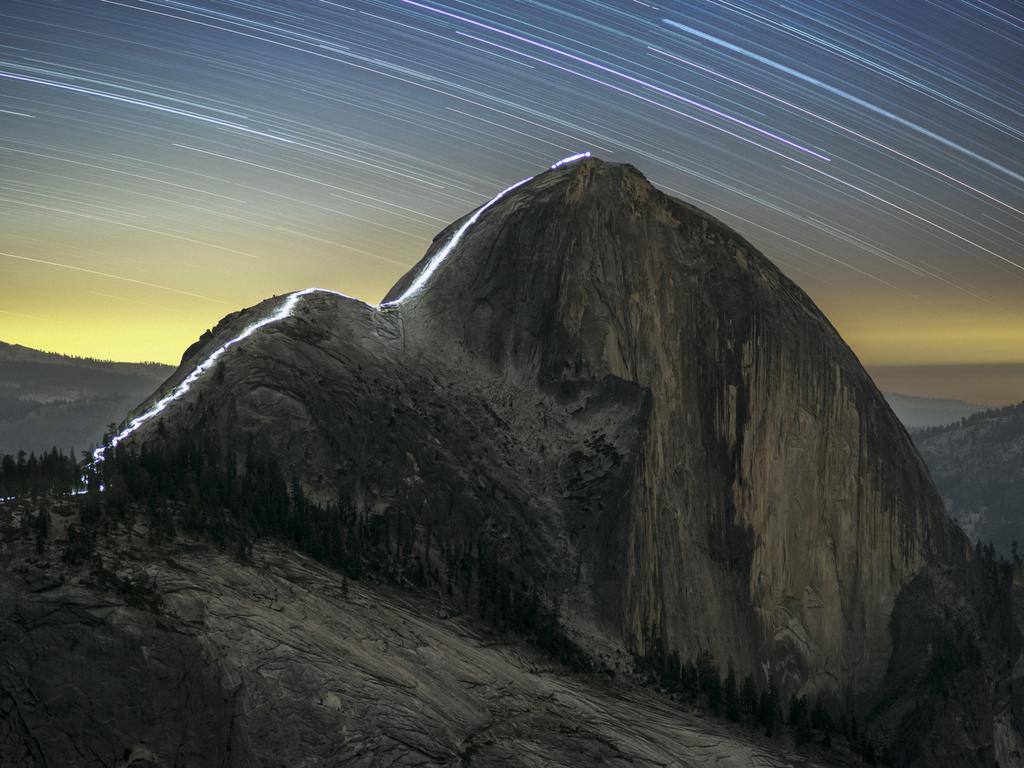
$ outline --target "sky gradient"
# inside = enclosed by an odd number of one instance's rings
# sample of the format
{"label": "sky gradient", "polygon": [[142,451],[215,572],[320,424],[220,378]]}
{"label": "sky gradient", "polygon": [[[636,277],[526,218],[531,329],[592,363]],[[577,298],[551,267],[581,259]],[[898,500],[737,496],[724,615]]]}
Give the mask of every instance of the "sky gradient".
{"label": "sky gradient", "polygon": [[1007,0],[768,2],[705,0],[657,5],[635,0],[425,2],[409,0],[351,1],[0,0],[0,339],[60,352],[119,359],[176,362],[187,345],[223,315],[272,295],[319,284],[376,303],[446,224],[559,158],[586,149],[607,160],[632,163],[663,189],[711,212],[745,235],[813,297],[868,366],[1024,363],[1024,4]]}

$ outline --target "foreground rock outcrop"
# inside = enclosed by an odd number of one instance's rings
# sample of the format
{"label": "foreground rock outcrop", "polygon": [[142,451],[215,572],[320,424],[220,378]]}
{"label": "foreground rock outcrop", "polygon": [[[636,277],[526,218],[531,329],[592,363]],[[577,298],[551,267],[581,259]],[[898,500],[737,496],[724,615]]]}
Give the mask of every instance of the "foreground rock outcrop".
{"label": "foreground rock outcrop", "polygon": [[655,765],[783,768],[822,765],[814,759],[787,753],[783,746],[679,710],[651,693],[572,676],[521,644],[501,642],[441,599],[348,580],[291,550],[271,544],[257,545],[248,564],[201,543],[185,541],[153,548],[143,527],[123,526],[104,541],[87,564],[62,564],[63,538],[58,532],[43,554],[34,554],[31,541],[18,536],[16,526],[0,526],[0,653],[0,765],[33,768],[45,766],[165,766],[257,768],[263,766],[504,766]]}

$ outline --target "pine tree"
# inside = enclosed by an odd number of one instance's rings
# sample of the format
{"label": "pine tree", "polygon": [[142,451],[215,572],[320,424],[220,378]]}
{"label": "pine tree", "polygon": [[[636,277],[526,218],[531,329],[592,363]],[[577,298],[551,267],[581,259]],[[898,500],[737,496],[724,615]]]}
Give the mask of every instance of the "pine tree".
{"label": "pine tree", "polygon": [[795,728],[799,723],[801,718],[803,705],[801,700],[797,698],[795,694],[792,694],[790,700],[789,711],[787,720],[787,724],[792,728]]}
{"label": "pine tree", "polygon": [[827,747],[831,747],[831,738],[834,728],[834,722],[831,714],[824,706],[820,696],[816,699],[814,708],[810,717],[811,725],[813,729],[822,733],[823,745]]}
{"label": "pine tree", "polygon": [[795,695],[791,695],[788,723],[791,728],[795,730],[795,739],[798,746],[813,740],[813,732],[810,718],[807,709],[807,701],[806,697],[797,698]]}
{"label": "pine tree", "polygon": [[50,532],[50,523],[48,511],[44,509],[39,509],[33,523],[36,539],[36,550],[39,554],[44,551]]}
{"label": "pine tree", "polygon": [[774,735],[776,722],[777,702],[777,695],[773,682],[769,682],[768,687],[762,691],[759,699],[757,719],[757,724],[761,727],[765,727],[765,734],[770,737]]}
{"label": "pine tree", "polygon": [[758,696],[756,687],[752,675],[746,675],[741,686],[740,697],[740,707],[743,714],[748,717],[755,717],[757,713],[758,703]]}
{"label": "pine tree", "polygon": [[699,655],[697,664],[700,689],[707,699],[709,709],[716,715],[720,713],[722,701],[722,685],[718,667],[711,652],[706,650]]}
{"label": "pine tree", "polygon": [[739,722],[741,715],[739,698],[734,667],[730,661],[726,678],[724,695],[725,701],[725,713],[727,718],[734,722]]}

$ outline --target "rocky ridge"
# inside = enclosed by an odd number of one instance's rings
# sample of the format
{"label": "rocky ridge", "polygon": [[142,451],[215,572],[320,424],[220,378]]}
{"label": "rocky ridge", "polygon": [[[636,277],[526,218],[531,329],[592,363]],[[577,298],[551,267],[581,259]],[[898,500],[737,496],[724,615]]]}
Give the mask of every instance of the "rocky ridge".
{"label": "rocky ridge", "polygon": [[[158,445],[172,435],[200,436],[229,462],[248,455],[273,456],[310,498],[411,530],[429,571],[450,569],[451,550],[481,551],[556,605],[575,642],[613,672],[617,659],[677,651],[685,660],[703,652],[789,694],[822,695],[840,712],[872,716],[882,743],[907,747],[911,762],[938,755],[950,765],[990,765],[1021,750],[1006,668],[1014,664],[1014,626],[991,627],[992,609],[977,598],[972,549],[947,516],[911,440],[855,357],[810,299],[742,238],[705,213],[660,193],[633,168],[588,159],[542,174],[490,204],[452,249],[449,240],[469,219],[452,224],[378,308],[323,291],[305,294],[290,313],[234,345],[178,402],[130,436],[128,448]],[[277,298],[229,317],[185,353],[180,369],[150,403],[181,382],[216,349],[282,306]],[[975,722],[935,703],[949,693],[926,684],[951,621],[970,641],[949,651],[959,671],[955,700],[986,702]],[[442,247],[452,251],[422,288],[394,305]]]}
{"label": "rocky ridge", "polygon": [[[853,696],[880,683],[889,654],[889,618],[900,587],[930,562],[951,557],[966,545],[949,520],[906,433],[854,356],[806,295],[747,243],[712,218],[655,190],[635,169],[588,159],[547,173],[508,194],[481,217],[420,293],[385,311],[328,294],[307,295],[291,317],[265,328],[230,353],[220,383],[206,382],[170,417],[184,429],[212,429],[240,450],[253,438],[295,471],[314,493],[338,494],[355,507],[390,514],[410,511],[442,530],[488,529],[525,571],[539,573],[596,637],[640,653],[657,638],[689,655],[703,648],[747,671],[760,664],[792,691],[838,690]],[[226,322],[185,360],[201,356],[268,308],[259,307]],[[413,280],[422,262],[387,295],[385,306]],[[441,248],[461,221],[434,241]]]}

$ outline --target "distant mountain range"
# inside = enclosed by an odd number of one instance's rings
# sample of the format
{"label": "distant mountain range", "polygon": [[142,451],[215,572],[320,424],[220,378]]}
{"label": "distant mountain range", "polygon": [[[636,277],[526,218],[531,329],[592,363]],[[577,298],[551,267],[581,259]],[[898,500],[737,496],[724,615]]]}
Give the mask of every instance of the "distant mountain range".
{"label": "distant mountain range", "polygon": [[0,342],[0,455],[21,450],[38,452],[52,448],[84,450],[100,440],[107,425],[118,421],[169,376],[174,369],[165,365],[146,363],[119,363],[54,354]]}
{"label": "distant mountain range", "polygon": [[985,410],[993,406],[966,402],[961,400],[925,397],[884,391],[885,398],[901,422],[912,431],[919,429],[951,424],[980,411]]}
{"label": "distant mountain range", "polygon": [[876,384],[883,392],[912,393],[916,396],[941,399],[961,399],[974,403],[986,403],[993,407],[1012,404],[1024,399],[1024,362],[1005,362],[999,363],[880,365],[868,365],[868,370]]}
{"label": "distant mountain range", "polygon": [[1024,402],[1015,405],[978,412],[955,424],[914,431],[913,438],[929,469],[948,510],[973,540],[992,542],[996,549],[1008,554],[1014,540],[1024,542]]}
{"label": "distant mountain range", "polygon": [[1013,541],[1024,543],[1024,402],[999,408],[950,399],[922,397],[886,392],[885,396],[896,415],[908,429],[933,478],[948,511],[973,541],[991,544],[1003,555],[1010,556]]}

